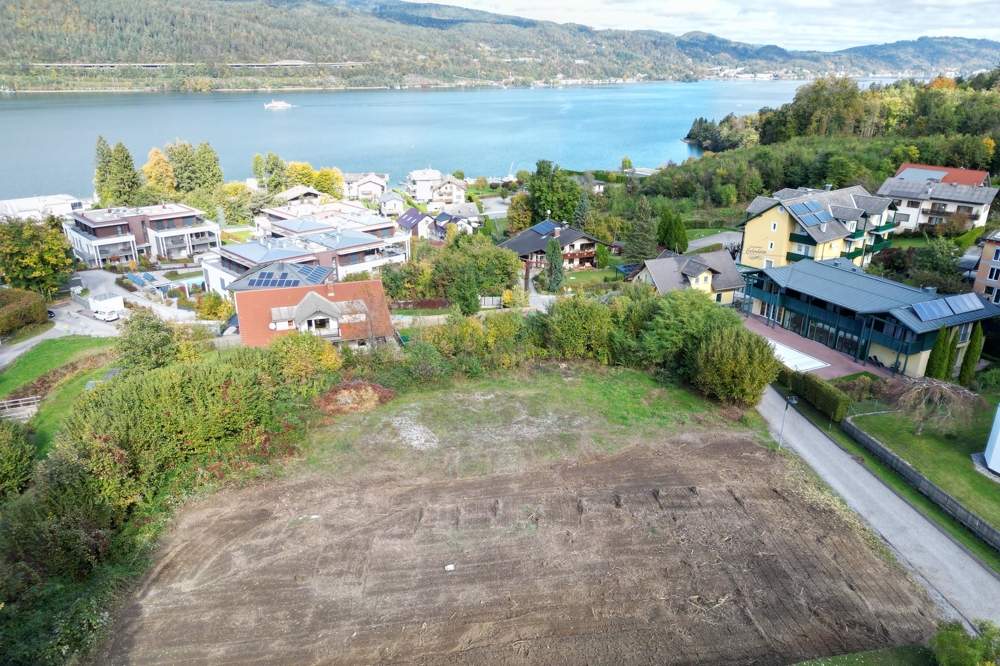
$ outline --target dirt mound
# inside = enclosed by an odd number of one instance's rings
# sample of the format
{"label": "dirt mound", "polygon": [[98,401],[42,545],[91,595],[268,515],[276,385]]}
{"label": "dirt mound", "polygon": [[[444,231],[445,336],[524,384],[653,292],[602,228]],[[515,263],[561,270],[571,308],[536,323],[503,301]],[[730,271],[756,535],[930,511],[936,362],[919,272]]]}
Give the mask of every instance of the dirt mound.
{"label": "dirt mound", "polygon": [[391,390],[380,385],[359,380],[355,380],[340,384],[318,398],[316,404],[323,413],[330,415],[367,412],[395,397],[395,393]]}

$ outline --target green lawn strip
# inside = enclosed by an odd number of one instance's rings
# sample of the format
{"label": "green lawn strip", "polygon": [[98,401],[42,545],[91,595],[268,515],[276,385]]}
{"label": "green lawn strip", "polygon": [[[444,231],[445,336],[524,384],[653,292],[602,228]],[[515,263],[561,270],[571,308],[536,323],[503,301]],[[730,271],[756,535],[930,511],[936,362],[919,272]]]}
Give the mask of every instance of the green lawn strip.
{"label": "green lawn strip", "polygon": [[1000,527],[1000,485],[977,471],[970,458],[972,453],[984,451],[993,410],[983,410],[983,414],[976,415],[968,428],[960,431],[953,437],[947,437],[928,428],[918,435],[913,420],[896,413],[867,415],[854,418],[854,423],[877,439],[971,511],[995,527]]}
{"label": "green lawn strip", "polygon": [[[804,401],[799,401],[796,409],[805,417],[863,465],[893,491],[970,552],[984,564],[1000,575],[1000,553],[984,542],[946,513],[863,447],[852,439],[835,424]],[[784,392],[781,387],[775,386],[779,392]]]}
{"label": "green lawn strip", "polygon": [[45,340],[26,352],[0,373],[0,398],[37,379],[46,373],[92,352],[107,348],[113,344],[113,338],[104,338],[85,336],[66,336],[59,338]]}
{"label": "green lawn strip", "polygon": [[928,240],[923,236],[899,237],[901,236],[890,236],[891,243],[892,247],[899,248],[918,248],[926,246],[928,244]]}
{"label": "green lawn strip", "polygon": [[36,447],[36,455],[40,458],[45,457],[50,450],[56,433],[68,415],[76,398],[84,392],[87,382],[93,380],[100,380],[111,366],[103,366],[94,369],[81,372],[67,378],[58,385],[54,389],[40,405],[38,411],[29,424],[33,432],[33,436]]}
{"label": "green lawn strip", "polygon": [[722,232],[728,228],[734,228],[743,221],[746,216],[745,204],[729,207],[698,207],[682,212],[686,225],[692,228],[703,228],[712,227]]}
{"label": "green lawn strip", "polygon": [[247,242],[251,239],[253,232],[251,231],[227,231],[223,230],[222,237],[223,244],[243,243]]}
{"label": "green lawn strip", "polygon": [[451,308],[411,308],[407,309],[393,309],[390,314],[404,316],[425,316],[446,315],[451,312]]}
{"label": "green lawn strip", "polygon": [[928,648],[921,646],[904,646],[871,651],[821,658],[804,662],[797,666],[935,666],[936,662],[933,654]]}
{"label": "green lawn strip", "polygon": [[611,268],[602,269],[569,271],[564,274],[564,286],[586,285],[606,282],[605,278],[612,278],[620,277],[621,274]]}
{"label": "green lawn strip", "polygon": [[11,345],[23,342],[49,330],[54,326],[54,322],[49,321],[38,324],[33,324],[23,327],[17,331],[3,343],[7,345]]}
{"label": "green lawn strip", "polygon": [[737,231],[737,229],[729,227],[723,227],[719,228],[688,228],[686,231],[688,241],[703,239],[702,238],[724,232],[731,231]]}

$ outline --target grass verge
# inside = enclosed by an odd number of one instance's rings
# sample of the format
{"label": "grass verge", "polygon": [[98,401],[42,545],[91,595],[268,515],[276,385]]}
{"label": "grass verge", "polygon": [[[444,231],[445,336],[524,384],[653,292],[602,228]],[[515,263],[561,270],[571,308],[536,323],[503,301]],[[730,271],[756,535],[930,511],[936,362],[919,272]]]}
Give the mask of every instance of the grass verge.
{"label": "grass verge", "polygon": [[[880,461],[866,449],[852,439],[827,417],[803,401],[799,401],[796,409],[871,472],[893,491],[960,544],[996,573],[1000,574],[1000,553],[981,540],[914,488],[895,472]],[[778,391],[784,393],[784,389],[776,385]]]}
{"label": "grass verge", "polygon": [[43,341],[23,354],[0,374],[0,399],[48,372],[85,355],[110,347],[114,342],[113,338],[104,338],[85,336],[67,336]]}
{"label": "grass verge", "polygon": [[41,458],[46,456],[51,449],[56,433],[68,415],[73,403],[78,396],[82,394],[88,381],[101,379],[110,367],[106,365],[78,373],[67,378],[57,386],[41,404],[38,411],[29,424],[32,430],[34,442],[36,446],[36,457]]}
{"label": "grass verge", "polygon": [[20,329],[4,343],[10,345],[16,344],[30,339],[53,328],[55,322],[49,321],[38,324],[31,324]]}
{"label": "grass verge", "polygon": [[921,646],[905,646],[817,659],[803,662],[797,666],[935,666],[936,662],[932,652],[928,648]]}

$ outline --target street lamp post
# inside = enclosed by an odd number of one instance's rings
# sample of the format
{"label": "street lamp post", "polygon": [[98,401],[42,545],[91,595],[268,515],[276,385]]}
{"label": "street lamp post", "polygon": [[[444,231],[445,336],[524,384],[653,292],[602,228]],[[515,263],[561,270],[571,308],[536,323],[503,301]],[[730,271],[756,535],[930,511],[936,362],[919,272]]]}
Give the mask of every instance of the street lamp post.
{"label": "street lamp post", "polygon": [[791,395],[786,396],[783,414],[779,431],[778,448],[780,451],[783,441],[783,431],[787,414],[788,408],[790,405],[794,406],[798,401],[797,396],[789,394]]}

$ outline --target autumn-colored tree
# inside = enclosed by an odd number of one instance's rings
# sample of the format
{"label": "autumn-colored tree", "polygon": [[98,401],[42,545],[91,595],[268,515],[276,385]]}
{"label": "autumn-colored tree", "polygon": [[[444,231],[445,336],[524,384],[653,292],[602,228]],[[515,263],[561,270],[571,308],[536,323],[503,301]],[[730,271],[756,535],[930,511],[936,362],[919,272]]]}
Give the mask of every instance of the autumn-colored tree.
{"label": "autumn-colored tree", "polygon": [[163,195],[173,194],[176,184],[173,168],[164,152],[158,148],[154,147],[149,151],[146,164],[141,168],[148,187],[152,188],[157,193]]}
{"label": "autumn-colored tree", "polygon": [[302,185],[313,187],[316,174],[316,171],[311,164],[304,162],[291,161],[287,163],[286,168],[287,182],[289,186]]}
{"label": "autumn-colored tree", "polygon": [[324,167],[315,172],[312,186],[319,191],[337,198],[343,198],[344,182],[344,178],[342,173],[339,169],[330,167]]}
{"label": "autumn-colored tree", "polygon": [[507,224],[508,232],[512,235],[524,230],[531,226],[533,219],[530,197],[524,193],[517,193],[511,199],[507,213]]}
{"label": "autumn-colored tree", "polygon": [[42,224],[26,221],[12,220],[0,225],[0,281],[12,287],[33,290],[50,298],[72,273],[73,265],[69,245],[57,218],[51,217]]}

